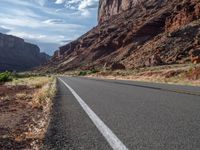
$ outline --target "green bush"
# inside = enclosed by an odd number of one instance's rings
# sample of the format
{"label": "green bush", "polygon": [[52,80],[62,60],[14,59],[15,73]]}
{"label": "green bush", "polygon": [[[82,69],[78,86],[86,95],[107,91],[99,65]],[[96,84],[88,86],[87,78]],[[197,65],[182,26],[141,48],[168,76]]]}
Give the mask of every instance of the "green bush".
{"label": "green bush", "polygon": [[80,71],[78,75],[80,76],[84,76],[88,74],[94,74],[98,72],[98,70],[94,69],[90,70],[84,71]]}
{"label": "green bush", "polygon": [[96,69],[93,69],[89,71],[89,74],[94,74],[98,72]]}
{"label": "green bush", "polygon": [[79,74],[79,76],[83,76],[87,75],[87,72],[85,71],[80,71]]}
{"label": "green bush", "polygon": [[7,71],[5,72],[0,73],[0,83],[9,82],[7,81],[12,81],[13,77],[12,78],[12,73]]}

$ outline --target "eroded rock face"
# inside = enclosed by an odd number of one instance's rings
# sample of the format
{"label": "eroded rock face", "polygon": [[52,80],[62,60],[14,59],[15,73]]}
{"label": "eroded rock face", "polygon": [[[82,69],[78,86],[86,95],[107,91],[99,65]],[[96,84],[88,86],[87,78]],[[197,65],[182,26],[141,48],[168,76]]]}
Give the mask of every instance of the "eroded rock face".
{"label": "eroded rock face", "polygon": [[111,16],[121,13],[123,11],[127,10],[131,8],[139,2],[141,1],[139,0],[100,0],[99,6],[99,10],[98,17],[99,22],[102,22],[109,19]]}
{"label": "eroded rock face", "polygon": [[177,4],[175,8],[176,12],[172,16],[167,19],[166,24],[166,30],[167,32],[171,32],[175,31],[179,29],[185,25],[188,24],[194,20],[196,20],[200,19],[200,4],[198,0],[193,0],[186,2],[178,5]]}
{"label": "eroded rock face", "polygon": [[21,71],[27,70],[34,67],[38,66],[48,61],[50,58],[47,54],[43,53],[40,53],[40,50],[38,46],[26,42],[22,39],[14,36],[2,34],[0,32],[0,71],[10,70]]}
{"label": "eroded rock face", "polygon": [[118,14],[131,9],[135,7],[139,7],[143,9],[145,11],[147,9],[148,5],[148,3],[153,3],[158,7],[159,7],[168,0],[100,0],[99,5],[98,19],[99,23],[103,22],[103,21],[107,20],[114,15]]}

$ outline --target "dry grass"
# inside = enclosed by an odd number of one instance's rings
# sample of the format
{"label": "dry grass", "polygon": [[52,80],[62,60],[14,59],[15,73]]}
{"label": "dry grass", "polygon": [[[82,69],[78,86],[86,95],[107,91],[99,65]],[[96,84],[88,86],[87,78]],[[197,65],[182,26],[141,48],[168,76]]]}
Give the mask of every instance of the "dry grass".
{"label": "dry grass", "polygon": [[[5,104],[5,110],[2,111],[5,113],[0,115],[0,123],[4,123],[5,127],[11,123],[9,122],[17,123],[13,125],[12,129],[10,129],[11,137],[14,141],[11,146],[15,147],[17,143],[18,143],[24,146],[24,144],[33,149],[38,149],[40,148],[48,126],[49,122],[49,116],[51,109],[52,104],[52,100],[55,94],[56,90],[56,79],[53,77],[44,76],[38,77],[39,76],[35,77],[22,78],[9,82],[2,86],[1,90],[5,89],[7,91],[0,91],[0,94],[4,94],[0,98],[1,105],[4,106]],[[12,114],[8,117],[4,117],[7,114]],[[23,123],[24,119],[27,122]],[[9,145],[9,139],[7,143]],[[0,134],[0,139],[2,138]],[[1,116],[3,116],[3,120]],[[16,119],[16,121],[12,120]]]}
{"label": "dry grass", "polygon": [[[48,82],[44,81],[42,84],[44,85],[40,88],[40,90],[34,94],[34,101],[35,105],[39,106],[39,107],[47,105],[48,102],[54,97],[56,90],[56,83],[55,78],[50,78],[46,81]],[[42,86],[39,84],[37,84],[37,86]]]}
{"label": "dry grass", "polygon": [[[32,107],[37,109],[42,110],[43,114],[40,118],[34,120],[35,124],[35,126],[31,126],[30,129],[30,131],[26,133],[26,138],[30,139],[32,138],[36,139],[40,139],[43,140],[46,133],[47,128],[49,124],[50,119],[49,118],[50,113],[52,104],[52,100],[56,92],[56,79],[52,77],[53,78],[48,78],[48,82],[43,82],[44,85],[38,90],[37,91],[33,96],[32,104],[31,102]],[[36,146],[37,148],[37,145]]]}
{"label": "dry grass", "polygon": [[49,82],[51,77],[41,76],[42,77],[38,76],[40,77],[31,77],[25,78],[15,79],[11,82],[8,82],[7,85],[16,85],[14,86],[19,85],[24,85],[35,88],[41,88],[41,87]]}
{"label": "dry grass", "polygon": [[[10,82],[6,83],[6,85],[13,86],[25,86],[33,89],[34,91],[34,93],[32,97],[32,101],[31,102],[34,107],[45,107],[52,99],[55,94],[56,90],[56,81],[55,77],[52,77],[43,76],[39,77],[32,77],[16,79]],[[21,92],[23,93],[17,93],[16,96],[18,98],[23,99],[27,97],[28,97],[29,93],[25,93]]]}

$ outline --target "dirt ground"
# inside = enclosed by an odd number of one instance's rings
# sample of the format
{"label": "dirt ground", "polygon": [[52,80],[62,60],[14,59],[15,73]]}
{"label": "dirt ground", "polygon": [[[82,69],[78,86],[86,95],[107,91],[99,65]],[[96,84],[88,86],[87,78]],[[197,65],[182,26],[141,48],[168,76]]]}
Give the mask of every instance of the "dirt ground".
{"label": "dirt ground", "polygon": [[44,116],[44,111],[42,107],[36,107],[34,104],[33,99],[34,93],[41,89],[38,88],[25,86],[26,85],[17,85],[13,86],[9,85],[0,85],[0,149],[3,150],[11,150],[34,149],[38,149],[38,145],[40,145],[44,136],[45,127],[44,122],[45,117]]}

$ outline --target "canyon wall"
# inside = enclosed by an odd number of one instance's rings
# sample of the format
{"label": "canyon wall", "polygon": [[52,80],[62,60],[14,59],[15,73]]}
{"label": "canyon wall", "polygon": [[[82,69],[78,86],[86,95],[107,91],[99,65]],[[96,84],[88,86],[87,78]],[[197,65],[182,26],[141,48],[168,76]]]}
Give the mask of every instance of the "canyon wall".
{"label": "canyon wall", "polygon": [[50,58],[47,54],[43,53],[40,53],[40,50],[38,46],[33,44],[28,43],[26,42],[22,39],[14,36],[2,34],[0,32],[0,71],[10,70],[21,71],[27,70],[40,65],[47,62]]}

